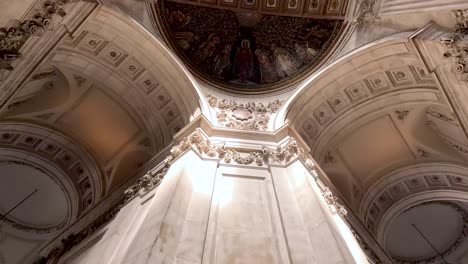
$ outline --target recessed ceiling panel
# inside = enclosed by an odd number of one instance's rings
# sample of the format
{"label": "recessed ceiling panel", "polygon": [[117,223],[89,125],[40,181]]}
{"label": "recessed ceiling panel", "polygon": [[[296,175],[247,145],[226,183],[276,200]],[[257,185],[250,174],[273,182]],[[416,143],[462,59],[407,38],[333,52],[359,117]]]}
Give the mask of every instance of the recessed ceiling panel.
{"label": "recessed ceiling panel", "polygon": [[387,168],[402,161],[413,160],[414,156],[402,136],[389,116],[384,116],[365,125],[359,128],[346,137],[339,145],[339,151],[343,158],[346,164],[357,178],[362,182],[367,181],[372,174],[379,170]]}

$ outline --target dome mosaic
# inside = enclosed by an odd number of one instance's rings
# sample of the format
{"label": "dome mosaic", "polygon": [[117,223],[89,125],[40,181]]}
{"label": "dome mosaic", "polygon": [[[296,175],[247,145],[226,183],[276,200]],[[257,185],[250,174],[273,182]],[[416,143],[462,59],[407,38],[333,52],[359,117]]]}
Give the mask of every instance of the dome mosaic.
{"label": "dome mosaic", "polygon": [[160,25],[167,41],[192,72],[209,84],[225,90],[237,92],[258,93],[281,89],[295,83],[318,66],[339,36],[344,24],[343,17],[346,4],[343,0],[319,1],[299,1],[291,0],[287,2],[271,0],[258,1],[252,0],[228,0],[214,1],[210,5],[209,1],[164,1],[159,2],[157,9]]}

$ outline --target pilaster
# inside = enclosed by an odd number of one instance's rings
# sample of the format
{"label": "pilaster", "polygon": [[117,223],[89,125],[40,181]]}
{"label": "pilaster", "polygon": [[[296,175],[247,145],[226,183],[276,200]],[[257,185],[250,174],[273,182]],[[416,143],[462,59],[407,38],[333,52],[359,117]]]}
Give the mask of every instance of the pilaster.
{"label": "pilaster", "polygon": [[367,259],[344,219],[346,211],[329,189],[325,187],[320,178],[326,178],[313,159],[306,154],[305,145],[290,126],[286,125],[275,133],[242,131],[213,127],[204,117],[200,117],[176,135],[176,142],[167,158],[126,191],[126,200],[116,218],[105,227],[106,231],[98,238],[81,243],[78,247],[83,249],[81,255],[79,249],[64,255],[59,263],[118,263],[273,263],[367,263]]}

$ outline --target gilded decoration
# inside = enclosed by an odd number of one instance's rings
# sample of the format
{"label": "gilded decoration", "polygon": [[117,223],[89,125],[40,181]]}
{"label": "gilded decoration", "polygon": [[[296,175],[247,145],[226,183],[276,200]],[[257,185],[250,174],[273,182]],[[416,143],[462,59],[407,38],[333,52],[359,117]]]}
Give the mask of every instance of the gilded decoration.
{"label": "gilded decoration", "polygon": [[204,79],[218,87],[238,91],[251,91],[255,92],[267,90],[289,82],[317,65],[330,47],[333,41],[337,36],[343,24],[342,20],[336,19],[318,19],[268,15],[257,13],[236,12],[227,10],[203,7],[166,1],[160,1],[161,23],[168,36],[169,41],[175,50],[190,68]]}

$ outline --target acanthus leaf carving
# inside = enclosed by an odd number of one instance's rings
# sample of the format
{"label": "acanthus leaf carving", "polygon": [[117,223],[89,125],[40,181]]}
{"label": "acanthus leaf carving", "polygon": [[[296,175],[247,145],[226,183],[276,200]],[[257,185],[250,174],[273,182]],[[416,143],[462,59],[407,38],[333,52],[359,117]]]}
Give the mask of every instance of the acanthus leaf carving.
{"label": "acanthus leaf carving", "polygon": [[271,115],[277,112],[285,101],[276,100],[267,104],[251,102],[245,103],[246,104],[236,102],[232,100],[222,99],[221,100],[209,94],[206,97],[209,105],[216,110],[216,115],[219,125],[230,128],[246,130],[258,130],[263,131],[267,130]]}
{"label": "acanthus leaf carving", "polygon": [[66,13],[63,6],[75,0],[58,0],[56,1],[46,0],[41,2],[39,9],[34,9],[30,15],[27,15],[25,20],[16,22],[16,24],[8,28],[0,27],[0,70],[12,71],[14,69],[11,63],[17,58],[21,57],[20,49],[29,38],[34,35],[38,35],[42,29],[50,29],[53,17],[57,15],[61,17],[65,17]]}
{"label": "acanthus leaf carving", "polygon": [[322,190],[322,194],[331,212],[335,214],[338,214],[343,217],[347,215],[347,211],[346,211],[345,207],[338,202],[338,198],[335,196],[333,194],[329,188],[327,187],[326,187]]}
{"label": "acanthus leaf carving", "polygon": [[449,35],[438,38],[437,41],[441,43],[446,46],[447,50],[444,54],[444,58],[453,58],[454,64],[454,68],[455,72],[459,75],[460,79],[464,81],[468,81],[468,9],[463,10],[460,9],[452,11],[456,18],[457,23],[455,31]]}

